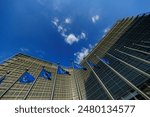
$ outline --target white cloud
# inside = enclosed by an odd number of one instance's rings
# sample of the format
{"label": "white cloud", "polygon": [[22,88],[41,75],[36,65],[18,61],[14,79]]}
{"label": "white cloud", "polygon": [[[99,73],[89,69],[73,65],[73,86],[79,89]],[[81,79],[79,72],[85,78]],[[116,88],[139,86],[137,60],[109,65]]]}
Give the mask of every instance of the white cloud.
{"label": "white cloud", "polygon": [[74,53],[74,56],[76,56],[76,62],[79,63],[83,60],[83,58],[87,56],[89,54],[90,50],[87,48],[82,48],[80,52],[78,52]]}
{"label": "white cloud", "polygon": [[68,36],[65,34],[67,31],[67,29],[60,25],[56,28],[58,28],[58,32],[60,33],[62,37],[66,38]]}
{"label": "white cloud", "polygon": [[58,32],[64,31],[63,30],[63,28],[60,24],[58,27]]}
{"label": "white cloud", "polygon": [[66,18],[65,21],[66,24],[71,24],[72,22],[73,21],[69,18]]}
{"label": "white cloud", "polygon": [[73,34],[69,34],[65,39],[66,43],[70,44],[71,46],[74,42],[78,42],[80,40]]}
{"label": "white cloud", "polygon": [[68,35],[65,34],[65,32],[62,32],[60,33],[62,37],[67,38]]}
{"label": "white cloud", "polygon": [[89,44],[89,48],[92,49],[93,47],[93,45],[91,44]]}
{"label": "white cloud", "polygon": [[19,49],[23,52],[29,52],[29,49],[25,48],[21,48]]}
{"label": "white cloud", "polygon": [[82,32],[81,33],[79,36],[80,39],[85,39],[86,38],[86,34]]}
{"label": "white cloud", "polygon": [[97,43],[93,46],[97,46],[98,43]]}
{"label": "white cloud", "polygon": [[[86,34],[83,32],[80,33],[82,34],[76,35],[75,34],[68,32],[69,31],[65,28],[65,24],[61,23],[57,17],[53,19],[52,22],[55,26],[56,26],[57,30],[64,39],[67,44],[71,45],[76,42],[77,42],[82,39],[86,39]],[[71,23],[71,19],[70,18],[66,18],[65,21],[66,25],[68,23]]]}
{"label": "white cloud", "polygon": [[69,35],[65,35],[64,33],[65,40],[67,43],[71,45],[75,42],[77,42],[81,40],[82,39],[86,39],[86,34],[82,32],[81,33],[81,34],[77,36],[74,35],[76,34],[70,33]]}
{"label": "white cloud", "polygon": [[96,23],[99,19],[99,15],[96,15],[91,18],[93,23]]}
{"label": "white cloud", "polygon": [[56,26],[58,26],[59,20],[56,16],[51,22]]}
{"label": "white cloud", "polygon": [[105,28],[103,32],[103,36],[101,37],[104,37],[105,36],[108,31],[109,33],[110,28],[108,27],[106,28]]}
{"label": "white cloud", "polygon": [[95,46],[94,44],[94,46],[91,44],[89,44],[88,48],[83,47],[79,52],[74,53],[74,56],[76,56],[76,60],[74,60],[78,63],[80,63],[83,59],[85,57],[90,53]]}
{"label": "white cloud", "polygon": [[107,28],[104,29],[104,33],[106,33],[111,29],[107,27]]}
{"label": "white cloud", "polygon": [[58,23],[60,22],[58,18],[56,17],[51,21],[56,27],[58,32],[64,37],[66,37],[65,32],[68,30],[65,28],[60,24]]}

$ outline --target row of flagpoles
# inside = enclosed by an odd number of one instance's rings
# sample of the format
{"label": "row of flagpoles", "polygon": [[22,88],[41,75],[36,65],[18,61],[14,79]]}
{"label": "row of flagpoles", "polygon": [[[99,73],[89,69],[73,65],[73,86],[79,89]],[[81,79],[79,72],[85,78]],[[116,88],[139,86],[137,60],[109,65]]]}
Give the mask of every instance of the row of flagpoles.
{"label": "row of flagpoles", "polygon": [[[47,80],[51,80],[52,75],[51,72],[48,71],[44,68],[46,67],[43,67],[40,73],[37,78],[34,78],[34,76],[30,74],[28,70],[27,70],[17,79],[16,80],[5,92],[4,91],[0,97],[0,99],[4,96],[13,85],[19,81],[22,84],[32,83],[31,87],[30,88],[26,94],[23,99],[26,99],[31,90],[35,83],[38,77],[39,78],[43,78]],[[56,82],[57,74],[64,75],[71,75],[68,71],[64,69],[59,65],[58,65],[56,70],[53,82],[52,93],[50,99],[53,100],[54,96]],[[87,69],[87,68],[79,64],[73,62],[72,65],[73,71],[73,75],[75,75],[74,70],[82,70],[86,71]],[[79,100],[82,99],[81,93],[78,84],[79,86],[78,81],[74,76],[75,81],[76,81],[75,83],[76,85],[79,98]],[[99,66],[90,61],[86,61],[88,66],[90,66],[90,68],[91,70],[91,67],[100,68]],[[11,73],[10,72],[4,75],[5,76],[0,77],[0,85],[6,78],[7,74]],[[109,60],[108,60],[104,58],[101,58],[99,59],[107,64],[110,64]]]}
{"label": "row of flagpoles", "polygon": [[[146,95],[138,88],[132,83],[129,81],[123,76],[119,73],[113,68],[109,65],[111,64],[109,60],[105,58],[100,58],[96,55],[95,55],[97,59],[98,59],[102,62],[116,74],[121,79],[136,91],[144,97],[146,98],[144,99],[150,99],[147,95]],[[109,98],[110,99],[114,99],[111,94],[96,73],[93,69],[92,67],[99,68],[100,68],[99,66],[95,64],[91,61],[89,61],[85,60],[86,64],[87,64],[89,69],[93,72],[95,76],[105,91]],[[36,82],[36,79],[26,70],[19,79],[17,79],[14,83],[18,82],[18,81],[23,84],[35,82],[33,84]],[[38,76],[38,78],[43,78],[47,80],[51,80],[51,76],[52,76],[51,72],[48,72],[43,66],[43,68]],[[108,55],[123,63],[137,71],[142,74],[150,78],[149,74],[146,73],[123,61],[108,53]],[[56,80],[57,74],[62,74],[71,75],[68,71],[64,69],[59,65],[58,64],[56,71],[55,78],[54,76],[54,80],[55,82]],[[79,64],[73,62],[72,66],[73,70],[73,73],[75,76],[74,69],[81,70],[87,70],[87,68]],[[136,59],[140,60],[149,64],[149,61],[141,59],[132,55],[126,53],[118,50],[116,49],[117,52],[120,52]],[[0,85],[6,78],[7,74],[11,73],[9,72],[6,73],[6,74],[0,77]],[[131,48],[124,46],[126,48],[143,53],[149,55],[149,53],[147,52],[140,51],[136,49]],[[55,83],[54,81],[53,87],[53,93],[55,89]],[[78,94],[81,95],[80,92],[80,89],[76,89],[78,90]],[[2,94],[3,96],[8,90]],[[53,99],[53,95],[52,94],[51,99]],[[80,96],[79,96],[81,100],[83,98]],[[139,46],[138,44],[133,44],[138,46]],[[77,80],[76,83],[76,85],[78,85]],[[144,47],[146,46],[141,46],[141,44],[140,47]],[[78,79],[75,78],[74,76],[75,80],[76,80]],[[78,87],[80,86],[76,86]]]}
{"label": "row of flagpoles", "polygon": [[[104,58],[101,58],[95,54],[95,57],[99,60],[115,73],[118,77],[119,78],[122,80],[128,85],[140,94],[146,99],[150,99],[149,96],[148,96],[136,86],[122,75],[117,71],[110,65],[111,63],[108,59]],[[92,72],[108,96],[110,100],[111,99],[114,100],[114,98],[111,94],[110,92],[102,81],[92,67],[99,68],[100,68],[100,66],[93,63],[93,62],[85,60],[85,62],[88,66],[88,67]],[[15,83],[19,81],[19,82],[24,84],[25,83],[30,83],[34,82],[33,85],[35,82],[36,81],[35,78],[27,71],[25,71],[21,77],[14,82]],[[53,99],[54,95],[55,87],[55,83],[57,75],[58,74],[63,74],[70,75],[70,73],[62,68],[60,65],[58,65],[56,70],[56,74],[55,74],[53,87],[52,92],[51,99]],[[48,79],[46,80],[51,80],[51,72],[48,72],[48,71],[44,69],[44,66],[40,73],[38,77],[41,78]],[[115,58],[119,61],[123,63],[137,71],[146,76],[149,78],[150,78],[149,74],[146,73],[131,65],[130,65],[127,63],[117,58]],[[87,68],[79,64],[75,63],[73,63],[73,70],[76,69],[83,70],[87,70]],[[3,82],[3,81],[6,77],[6,75],[5,75],[0,78],[0,83]],[[0,97],[1,98],[13,85],[7,89]],[[80,90],[78,88],[78,95],[80,94]],[[108,54],[109,56],[113,57],[115,57],[110,54]],[[27,95],[26,95],[24,99],[26,99]],[[83,97],[79,98],[82,99],[82,98]]]}
{"label": "row of flagpoles", "polygon": [[[27,83],[31,83],[35,80],[34,76],[31,75],[28,71],[27,69],[18,80],[19,82],[23,84]],[[43,68],[40,73],[38,77],[41,78],[43,78],[47,80],[51,80],[51,76],[52,76],[51,72],[48,72],[43,66]],[[59,65],[58,64],[57,73],[58,74],[62,74],[71,75],[69,72],[64,69]],[[73,63],[73,69],[83,70],[87,70],[87,68],[79,64],[75,63]],[[1,76],[0,80],[0,84],[3,82],[6,77],[7,74],[10,74],[8,73],[3,76]],[[90,66],[98,68],[98,66],[93,63],[94,62],[89,61],[88,62]],[[107,59],[103,58],[101,58],[102,61],[108,64],[109,64],[109,61]]]}

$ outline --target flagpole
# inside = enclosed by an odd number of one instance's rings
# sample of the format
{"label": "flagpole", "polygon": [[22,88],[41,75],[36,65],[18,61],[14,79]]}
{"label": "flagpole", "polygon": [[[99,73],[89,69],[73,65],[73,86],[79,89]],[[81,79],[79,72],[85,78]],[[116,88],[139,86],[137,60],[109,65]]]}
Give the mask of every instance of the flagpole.
{"label": "flagpole", "polygon": [[[20,78],[24,73],[24,71],[19,78],[15,80],[15,82],[9,87],[0,95],[0,99],[13,87]],[[26,71],[27,71],[27,70],[26,69]]]}
{"label": "flagpole", "polygon": [[79,100],[82,100],[82,98],[79,86],[78,82],[75,76],[75,75],[74,62],[72,62],[73,71],[73,75],[77,89],[77,93],[78,93]]}
{"label": "flagpole", "polygon": [[1,79],[3,79],[2,82],[6,77],[8,73],[9,75],[10,71],[9,71],[5,73],[6,74],[2,76]]}
{"label": "flagpole", "polygon": [[110,69],[118,76],[120,76],[118,77],[131,87],[145,98],[145,99],[150,100],[150,97],[148,96],[142,91],[138,88],[132,83],[129,81],[123,76],[119,73],[113,68],[112,67],[101,60],[100,60],[99,55],[98,57],[95,53],[96,58],[99,60],[104,64]]}
{"label": "flagpole", "polygon": [[50,100],[53,100],[54,96],[54,94],[56,82],[57,75],[58,65],[57,66],[54,79],[52,90]]}
{"label": "flagpole", "polygon": [[106,93],[109,98],[109,99],[114,100],[113,96],[111,94],[104,84],[99,77],[92,68],[87,61],[88,60],[85,60],[87,65],[88,65],[91,70],[95,76],[99,83],[102,87]]}
{"label": "flagpole", "polygon": [[[19,78],[14,81],[16,82],[12,82],[14,83],[9,87],[0,95],[0,99],[14,86],[18,81],[20,78],[25,72],[23,72]],[[15,70],[20,69],[18,68],[26,63],[22,62],[21,65],[20,65],[11,71],[9,71],[9,74],[13,73]],[[34,60],[33,63],[31,63],[29,67],[31,67],[31,65],[37,60]],[[27,71],[29,69],[24,70]]]}
{"label": "flagpole", "polygon": [[147,77],[150,78],[150,74],[147,73],[131,65],[120,59],[108,53],[106,54],[117,60],[121,62],[122,63],[123,63],[127,66],[142,74]]}
{"label": "flagpole", "polygon": [[[28,90],[23,99],[23,100],[27,100],[26,99],[31,91],[37,80],[39,75],[37,77]],[[37,70],[39,68],[38,66]],[[39,64],[39,66],[40,66],[40,65]],[[42,69],[43,69],[43,68],[42,67]]]}

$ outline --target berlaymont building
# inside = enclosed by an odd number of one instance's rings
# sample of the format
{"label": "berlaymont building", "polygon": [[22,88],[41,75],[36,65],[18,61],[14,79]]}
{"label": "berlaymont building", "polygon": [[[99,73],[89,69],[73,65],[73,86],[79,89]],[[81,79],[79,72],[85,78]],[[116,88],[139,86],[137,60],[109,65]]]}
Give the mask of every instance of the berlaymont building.
{"label": "berlaymont building", "polygon": [[[117,21],[110,30],[90,53],[84,59],[80,64],[80,69],[75,69],[74,64],[72,67],[68,68],[63,67],[56,64],[45,61],[26,55],[20,53],[15,55],[11,58],[3,62],[0,66],[0,99],[3,100],[62,100],[150,100],[150,14],[146,14],[142,14],[134,17],[128,17]],[[82,69],[83,66],[86,69]]]}

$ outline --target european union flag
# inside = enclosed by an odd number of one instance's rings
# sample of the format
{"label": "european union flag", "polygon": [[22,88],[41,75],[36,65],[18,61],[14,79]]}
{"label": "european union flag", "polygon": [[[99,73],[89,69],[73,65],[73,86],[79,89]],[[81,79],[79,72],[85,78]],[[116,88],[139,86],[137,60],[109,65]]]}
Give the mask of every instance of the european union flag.
{"label": "european union flag", "polygon": [[86,70],[88,69],[76,63],[74,63],[74,69],[79,69]]}
{"label": "european union flag", "polygon": [[44,78],[48,80],[51,80],[51,72],[49,72],[47,71],[43,68],[38,77],[40,77]]}
{"label": "european union flag", "polygon": [[100,60],[107,64],[110,64],[109,60],[105,58],[100,58]]}
{"label": "european union flag", "polygon": [[88,62],[91,67],[100,68],[99,66],[90,61],[88,61]]}
{"label": "european union flag", "polygon": [[6,76],[1,76],[0,81],[0,85],[2,83]]}
{"label": "european union flag", "polygon": [[35,79],[33,76],[26,71],[21,77],[20,76],[19,82],[24,84],[27,83],[32,83]]}
{"label": "european union flag", "polygon": [[66,74],[70,75],[70,73],[62,68],[61,66],[58,66],[57,74]]}

